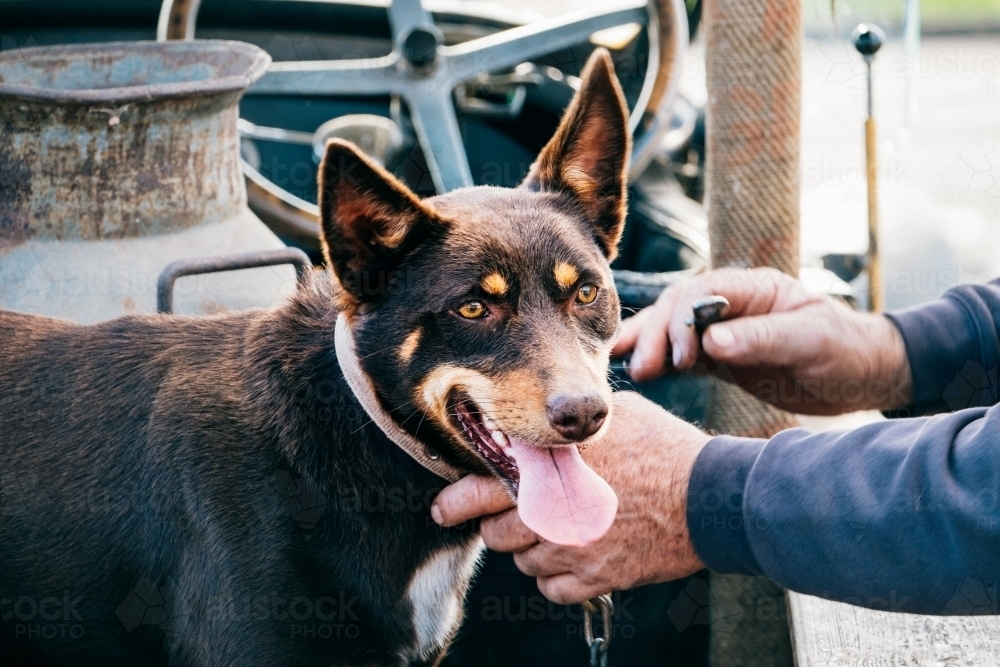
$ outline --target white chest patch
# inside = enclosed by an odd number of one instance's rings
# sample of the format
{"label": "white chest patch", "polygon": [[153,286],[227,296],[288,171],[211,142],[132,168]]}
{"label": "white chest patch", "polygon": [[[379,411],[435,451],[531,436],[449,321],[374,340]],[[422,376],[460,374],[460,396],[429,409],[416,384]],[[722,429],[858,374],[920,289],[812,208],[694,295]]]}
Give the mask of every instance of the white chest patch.
{"label": "white chest patch", "polygon": [[437,653],[454,635],[462,621],[464,596],[484,550],[482,539],[477,537],[465,546],[450,547],[436,552],[417,569],[407,588],[407,599],[411,604],[416,637],[416,644],[407,658],[414,660],[425,660]]}

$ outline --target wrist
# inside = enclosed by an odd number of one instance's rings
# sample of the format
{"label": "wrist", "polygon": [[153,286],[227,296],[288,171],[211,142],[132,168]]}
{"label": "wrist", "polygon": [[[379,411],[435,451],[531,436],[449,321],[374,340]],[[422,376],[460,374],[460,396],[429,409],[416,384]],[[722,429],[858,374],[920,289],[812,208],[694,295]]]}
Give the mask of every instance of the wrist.
{"label": "wrist", "polygon": [[881,314],[874,315],[873,319],[878,330],[875,339],[882,343],[873,346],[879,359],[876,381],[886,384],[887,390],[880,395],[877,404],[871,407],[880,410],[893,410],[910,404],[913,399],[913,380],[905,343],[902,335],[891,319]]}
{"label": "wrist", "polygon": [[668,501],[670,505],[670,515],[669,525],[674,526],[676,531],[671,540],[674,548],[664,550],[668,560],[664,565],[664,576],[660,580],[673,579],[689,575],[706,567],[695,549],[688,521],[688,509],[691,478],[699,456],[706,445],[712,440],[711,436],[694,427],[690,427],[691,435],[686,445],[680,449],[676,463],[673,467],[670,488],[672,492]]}
{"label": "wrist", "polygon": [[912,381],[905,343],[899,331],[889,318],[881,314],[845,310],[845,314],[841,316],[842,327],[833,335],[841,342],[833,344],[831,349],[836,350],[834,356],[840,362],[834,362],[835,372],[841,391],[836,394],[840,411],[874,410],[891,410],[909,404],[912,398]]}

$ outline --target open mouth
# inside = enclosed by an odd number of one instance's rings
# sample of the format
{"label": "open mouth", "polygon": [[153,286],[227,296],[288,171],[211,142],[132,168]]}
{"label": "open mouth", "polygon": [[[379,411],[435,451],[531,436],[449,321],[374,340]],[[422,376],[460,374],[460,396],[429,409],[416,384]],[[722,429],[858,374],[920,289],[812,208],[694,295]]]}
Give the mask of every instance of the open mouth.
{"label": "open mouth", "polygon": [[455,417],[459,427],[475,448],[481,457],[501,476],[511,483],[516,491],[520,478],[519,468],[511,455],[511,445],[505,433],[483,413],[473,401],[464,395],[458,395],[451,398],[452,408],[451,412]]}
{"label": "open mouth", "polygon": [[585,464],[576,444],[543,446],[520,440],[503,432],[468,395],[457,391],[449,400],[450,411],[462,432],[491,471],[505,482],[516,501],[518,514],[525,526],[546,540],[557,544],[581,546],[600,538],[610,528],[617,510],[618,500],[612,488]]}

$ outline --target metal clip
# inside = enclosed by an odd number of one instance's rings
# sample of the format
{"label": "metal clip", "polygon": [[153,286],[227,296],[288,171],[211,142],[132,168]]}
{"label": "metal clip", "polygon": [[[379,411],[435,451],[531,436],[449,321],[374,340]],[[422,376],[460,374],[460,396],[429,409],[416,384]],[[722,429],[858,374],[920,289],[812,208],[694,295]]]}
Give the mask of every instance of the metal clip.
{"label": "metal clip", "polygon": [[[612,639],[612,620],[614,613],[614,605],[609,594],[602,595],[582,603],[584,611],[584,637],[590,651],[590,667],[607,667],[607,651]],[[593,615],[599,612],[601,616],[603,625],[603,637],[595,637],[593,629]]]}

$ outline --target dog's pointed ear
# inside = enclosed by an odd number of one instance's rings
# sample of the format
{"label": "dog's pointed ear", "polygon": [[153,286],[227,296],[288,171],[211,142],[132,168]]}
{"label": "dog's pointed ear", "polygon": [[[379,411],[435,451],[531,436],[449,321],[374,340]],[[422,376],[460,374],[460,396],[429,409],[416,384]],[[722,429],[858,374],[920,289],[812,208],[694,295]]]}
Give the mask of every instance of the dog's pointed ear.
{"label": "dog's pointed ear", "polygon": [[581,88],[570,104],[554,136],[543,149],[521,186],[529,189],[567,193],[579,202],[581,209],[593,227],[596,240],[608,258],[613,259],[624,225],[626,209],[627,172],[630,158],[631,144],[625,100],[613,68],[609,52],[601,48],[593,52],[584,69]]}
{"label": "dog's pointed ear", "polygon": [[335,139],[328,142],[325,155],[319,169],[319,203],[323,251],[328,264],[344,289],[349,308],[377,301],[383,296],[404,257],[444,225],[432,207],[424,203],[408,188],[349,142]]}

